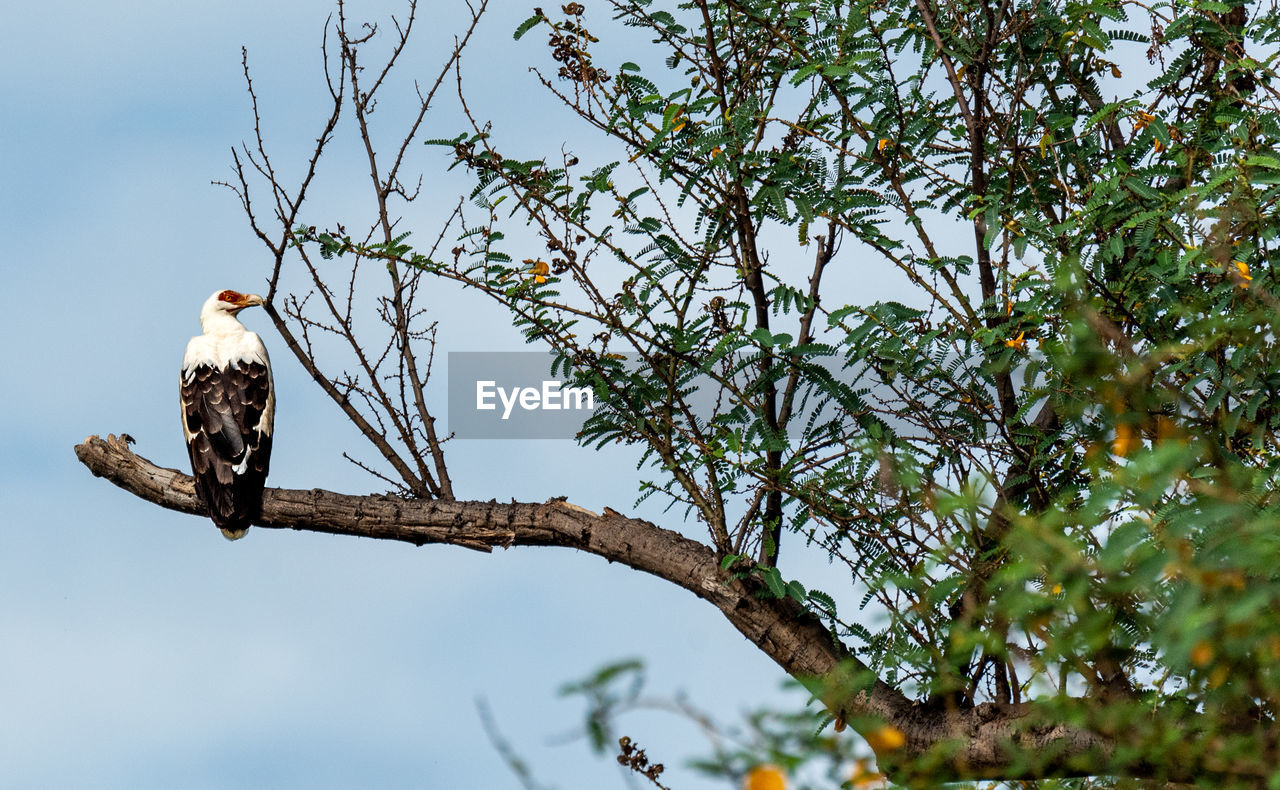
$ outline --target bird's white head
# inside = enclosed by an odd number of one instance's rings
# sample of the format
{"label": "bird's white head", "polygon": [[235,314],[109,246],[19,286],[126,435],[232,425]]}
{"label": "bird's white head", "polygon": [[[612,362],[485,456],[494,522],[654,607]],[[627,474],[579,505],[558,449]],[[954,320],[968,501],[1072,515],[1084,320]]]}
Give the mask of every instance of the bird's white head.
{"label": "bird's white head", "polygon": [[255,294],[245,294],[232,290],[222,290],[212,294],[204,304],[201,311],[201,321],[203,329],[207,333],[228,329],[233,324],[238,327],[239,323],[234,317],[246,307],[264,305],[264,298]]}

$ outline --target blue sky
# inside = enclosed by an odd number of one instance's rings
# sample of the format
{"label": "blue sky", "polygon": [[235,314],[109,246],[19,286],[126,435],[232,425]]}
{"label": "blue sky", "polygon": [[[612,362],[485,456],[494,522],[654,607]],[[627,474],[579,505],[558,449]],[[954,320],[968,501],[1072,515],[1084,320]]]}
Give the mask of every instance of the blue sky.
{"label": "blue sky", "polygon": [[[0,491],[5,513],[0,569],[0,787],[165,788],[519,787],[483,735],[473,700],[486,696],[503,730],[544,783],[562,788],[623,786],[612,761],[593,759],[582,742],[554,745],[579,722],[580,704],[556,698],[556,687],[611,660],[638,655],[649,662],[654,693],[685,692],[727,722],[744,709],[782,700],[783,674],[706,604],[658,580],[568,550],[530,549],[483,555],[448,547],[415,547],[260,528],[233,545],[206,521],[160,510],[89,476],[71,451],[87,434],[131,433],[138,451],[163,465],[185,467],[176,400],[177,368],[205,296],[222,287],[261,292],[267,263],[232,194],[209,183],[229,176],[230,149],[253,132],[240,69],[240,46],[247,46],[270,138],[288,168],[300,161],[322,118],[319,39],[330,4],[314,2],[84,3],[46,2],[7,9],[1,42],[0,209],[7,319],[4,367],[14,372],[0,391]],[[678,528],[678,516],[632,509],[636,481],[632,459],[577,449],[567,442],[454,443],[451,470],[461,497],[537,500],[561,494],[587,507],[639,512]],[[343,450],[365,451],[355,433],[289,356],[261,312],[242,316],[273,348],[280,402],[271,485],[362,492],[382,486],[340,458]],[[541,40],[512,43],[511,30],[529,12],[526,3],[499,2],[484,22],[466,70],[476,112],[553,153],[571,132],[541,107],[527,64],[540,54]],[[682,790],[712,786],[678,766],[702,748],[695,730],[667,716],[633,718],[626,731],[669,767],[668,783]],[[444,350],[522,349],[502,317],[451,297],[438,306]],[[363,163],[348,153],[328,158],[318,225],[359,201]],[[428,24],[410,62],[433,67],[451,35],[447,18]],[[416,205],[409,219],[429,233],[452,193]],[[382,19],[400,4],[352,2],[350,16]],[[462,124],[445,106],[427,136],[453,134]],[[423,152],[427,172],[446,164],[438,152]]]}

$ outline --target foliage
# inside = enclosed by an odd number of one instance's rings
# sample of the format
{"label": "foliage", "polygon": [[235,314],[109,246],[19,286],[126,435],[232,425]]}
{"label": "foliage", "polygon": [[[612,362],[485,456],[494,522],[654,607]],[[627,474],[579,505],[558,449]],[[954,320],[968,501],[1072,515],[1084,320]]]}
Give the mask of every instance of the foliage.
{"label": "foliage", "polygon": [[[745,713],[741,726],[728,727],[717,722],[683,694],[667,697],[648,693],[644,664],[632,659],[607,665],[587,677],[562,687],[562,695],[580,697],[586,704],[584,732],[597,755],[617,750],[619,741],[631,739],[624,734],[627,716],[641,710],[661,711],[695,726],[706,738],[709,755],[691,760],[690,767],[705,775],[725,779],[738,786],[754,767],[771,765],[794,780],[789,786],[801,790],[838,786],[848,778],[850,765],[869,766],[869,750],[858,750],[851,739],[839,736],[831,727],[831,717],[808,708],[786,713],[762,707]],[[792,690],[803,691],[793,680],[787,684]]]}
{"label": "foliage", "polygon": [[[635,444],[643,453],[642,496],[660,495],[697,522],[729,573],[806,606],[885,681],[936,711],[1036,702],[1037,715],[1107,739],[1106,774],[1278,783],[1276,721],[1280,674],[1276,399],[1280,378],[1275,272],[1280,123],[1272,68],[1280,23],[1275,7],[1212,1],[1147,5],[1121,0],[946,1],[612,0],[614,19],[648,36],[664,65],[600,64],[605,24],[574,2],[553,16],[538,9],[514,31],[532,58],[534,37],[546,34],[557,71],[538,78],[584,125],[618,147],[612,162],[500,150],[487,122],[435,143],[476,180],[470,198],[481,219],[466,221],[450,257],[414,250],[403,235],[373,245],[299,225],[292,242],[465,283],[504,304],[527,339],[553,350],[557,365],[607,404],[585,427],[584,445]],[[858,618],[837,609],[837,597],[786,578],[782,544],[811,542],[848,567]],[[907,776],[931,776],[965,747],[945,739],[879,756]],[[1036,776],[1056,755],[1009,745],[1008,776]],[[537,252],[503,232],[524,224],[540,237]],[[865,282],[888,283],[896,298],[860,298]]]}

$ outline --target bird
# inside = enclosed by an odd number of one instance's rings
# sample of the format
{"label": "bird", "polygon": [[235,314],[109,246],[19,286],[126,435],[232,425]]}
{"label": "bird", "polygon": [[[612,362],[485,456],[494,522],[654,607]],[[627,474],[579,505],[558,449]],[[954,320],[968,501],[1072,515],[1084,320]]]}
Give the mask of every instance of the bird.
{"label": "bird", "polygon": [[186,347],[180,378],[180,394],[184,434],[198,497],[206,507],[211,518],[228,540],[240,540],[261,512],[263,491],[269,470],[276,396],[268,353],[259,335],[246,329],[236,316],[244,308],[265,304],[262,296],[224,289],[211,295],[201,309],[200,318],[203,334],[192,338]]}

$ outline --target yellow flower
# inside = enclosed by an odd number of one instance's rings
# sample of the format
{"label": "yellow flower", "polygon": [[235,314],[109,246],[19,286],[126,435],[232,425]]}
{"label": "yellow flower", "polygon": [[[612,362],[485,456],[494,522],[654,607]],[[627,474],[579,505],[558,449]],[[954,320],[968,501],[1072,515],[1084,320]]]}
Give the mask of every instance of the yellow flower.
{"label": "yellow flower", "polygon": [[877,754],[898,749],[906,744],[906,736],[902,731],[892,726],[887,724],[866,735],[867,742]]}
{"label": "yellow flower", "polygon": [[770,764],[762,764],[751,769],[744,778],[743,785],[743,790],[786,790],[786,780],[779,768]]}
{"label": "yellow flower", "polygon": [[531,270],[534,275],[535,282],[539,284],[546,282],[547,276],[550,271],[549,266],[546,262],[541,260],[525,259],[524,262],[532,266]]}
{"label": "yellow flower", "polygon": [[1212,661],[1214,656],[1214,650],[1212,644],[1207,640],[1200,640],[1192,649],[1190,655],[1190,659],[1193,664],[1199,667],[1204,667]]}
{"label": "yellow flower", "polygon": [[1005,340],[1004,343],[1007,347],[1021,349],[1025,347],[1026,343],[1025,336],[1026,332],[1022,331],[1016,338]]}
{"label": "yellow flower", "polygon": [[889,138],[882,138],[878,140],[877,151],[883,151],[885,148],[891,141]]}
{"label": "yellow flower", "polygon": [[1243,282],[1237,283],[1242,287],[1248,287],[1248,283],[1253,279],[1250,273],[1248,264],[1242,261],[1237,260],[1233,262],[1239,276]]}
{"label": "yellow flower", "polygon": [[1132,425],[1122,423],[1116,427],[1116,436],[1113,442],[1112,450],[1114,454],[1121,456],[1127,456],[1139,443],[1137,432]]}

